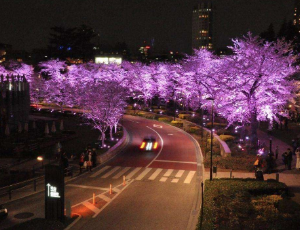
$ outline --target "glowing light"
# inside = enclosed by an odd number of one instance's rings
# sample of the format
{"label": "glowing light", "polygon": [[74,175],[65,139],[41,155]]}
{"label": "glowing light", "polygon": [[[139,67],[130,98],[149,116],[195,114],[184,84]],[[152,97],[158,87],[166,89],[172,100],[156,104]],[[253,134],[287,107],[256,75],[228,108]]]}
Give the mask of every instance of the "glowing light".
{"label": "glowing light", "polygon": [[153,149],[157,149],[158,145],[157,141],[156,143],[155,141],[153,148]]}
{"label": "glowing light", "polygon": [[146,143],[144,142],[143,141],[140,147],[140,149],[143,149],[145,147]]}

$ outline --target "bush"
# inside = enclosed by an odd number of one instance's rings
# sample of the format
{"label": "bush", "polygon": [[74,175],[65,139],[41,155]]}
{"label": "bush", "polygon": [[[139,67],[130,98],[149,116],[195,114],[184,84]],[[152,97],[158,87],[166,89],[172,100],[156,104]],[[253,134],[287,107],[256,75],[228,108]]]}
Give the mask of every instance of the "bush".
{"label": "bush", "polygon": [[[214,122],[214,127],[225,127],[228,125],[225,123],[220,123]],[[211,128],[212,124],[210,121],[209,123],[207,123],[206,127],[209,128]]]}
{"label": "bush", "polygon": [[230,142],[234,140],[236,138],[234,136],[230,135],[220,135],[220,137],[219,135],[220,139],[226,142]]}
{"label": "bush", "polygon": [[166,111],[162,109],[154,109],[153,112],[159,114],[161,113],[159,112],[165,113]]}
{"label": "bush", "polygon": [[180,114],[177,116],[181,119],[189,119],[191,116],[191,114]]}
{"label": "bush", "polygon": [[191,133],[199,133],[201,129],[200,128],[196,126],[191,126],[193,127],[190,127],[188,132]]}
{"label": "bush", "polygon": [[[211,181],[207,180],[205,183],[204,201],[203,208],[203,217],[199,219],[198,229],[243,229],[247,230],[254,229],[299,229],[299,218],[296,217],[296,212],[293,216],[279,209],[280,203],[281,201],[289,201],[285,199],[280,195],[285,194],[287,188],[285,184],[274,181],[258,181],[254,179],[215,179]],[[258,193],[253,193],[253,191],[257,191]]]}
{"label": "bush", "polygon": [[218,129],[217,132],[218,135],[223,135],[221,134],[226,135],[231,135],[232,132],[230,130],[222,128],[223,129]]}
{"label": "bush", "polygon": [[172,121],[172,119],[167,117],[159,117],[158,120],[159,121],[168,123]]}
{"label": "bush", "polygon": [[179,121],[171,121],[171,125],[172,125],[179,128],[183,128],[183,123]]}

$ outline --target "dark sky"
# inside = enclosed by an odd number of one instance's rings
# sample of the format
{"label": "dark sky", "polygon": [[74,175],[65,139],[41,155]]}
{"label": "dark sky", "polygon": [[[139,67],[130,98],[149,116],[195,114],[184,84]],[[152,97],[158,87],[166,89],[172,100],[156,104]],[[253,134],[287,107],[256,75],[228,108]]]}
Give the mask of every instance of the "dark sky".
{"label": "dark sky", "polygon": [[[170,50],[189,53],[191,48],[192,14],[193,6],[200,1],[194,0],[0,0],[0,43],[12,44],[14,49],[24,49],[29,51],[33,48],[41,48],[47,45],[50,27],[59,26],[72,27],[87,24],[94,28],[100,35],[101,41],[113,44],[117,42],[125,41],[131,49],[135,50],[142,45],[144,40],[150,42],[153,37],[156,50]],[[215,28],[217,32],[216,43],[217,47],[229,45],[229,39],[244,34],[249,30],[257,34],[266,29],[272,21],[277,31],[284,18],[288,20],[292,18],[293,12],[294,0],[215,0],[217,14],[215,18]]]}

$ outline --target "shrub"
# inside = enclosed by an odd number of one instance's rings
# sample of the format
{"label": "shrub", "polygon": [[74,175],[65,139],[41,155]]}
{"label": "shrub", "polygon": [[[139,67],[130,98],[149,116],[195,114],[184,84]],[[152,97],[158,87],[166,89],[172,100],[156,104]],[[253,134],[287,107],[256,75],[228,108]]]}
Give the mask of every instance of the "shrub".
{"label": "shrub", "polygon": [[172,119],[167,117],[159,117],[158,120],[159,121],[168,123],[172,121]]}
{"label": "shrub", "polygon": [[[296,213],[292,216],[278,209],[279,204],[284,200],[280,195],[285,193],[287,186],[282,183],[274,181],[258,181],[254,179],[215,179],[211,181],[207,180],[205,183],[204,201],[203,208],[203,217],[199,217],[198,229],[249,229],[296,229],[299,224],[299,218],[296,217]],[[253,194],[252,191],[259,191],[259,195]]]}
{"label": "shrub", "polygon": [[191,116],[191,114],[180,114],[177,116],[181,119],[189,119]]}
{"label": "shrub", "polygon": [[[220,123],[214,122],[214,127],[225,127],[228,125],[225,123]],[[207,129],[208,128],[211,128],[212,123],[210,122],[206,124]]]}
{"label": "shrub", "polygon": [[172,125],[179,128],[183,128],[183,123],[179,121],[171,121],[171,125]]}
{"label": "shrub", "polygon": [[234,140],[236,138],[234,136],[230,135],[220,135],[220,137],[219,135],[220,139],[226,142],[230,142]]}
{"label": "shrub", "polygon": [[200,128],[196,126],[191,126],[193,127],[190,127],[188,132],[193,133],[199,133],[200,132]]}

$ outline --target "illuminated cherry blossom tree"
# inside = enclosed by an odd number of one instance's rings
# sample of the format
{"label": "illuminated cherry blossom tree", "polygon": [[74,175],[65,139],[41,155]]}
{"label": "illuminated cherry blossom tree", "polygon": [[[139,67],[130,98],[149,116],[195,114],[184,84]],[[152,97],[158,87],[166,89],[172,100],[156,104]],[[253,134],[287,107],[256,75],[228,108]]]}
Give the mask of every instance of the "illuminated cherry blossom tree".
{"label": "illuminated cherry blossom tree", "polygon": [[288,77],[297,70],[293,66],[295,61],[290,44],[280,40],[274,43],[265,42],[259,38],[249,33],[242,39],[237,39],[233,40],[234,46],[230,48],[233,50],[234,54],[223,59],[219,70],[219,74],[218,82],[221,87],[215,98],[216,105],[216,109],[228,120],[229,124],[239,121],[243,124],[251,123],[252,144],[256,146],[257,140],[257,135],[258,121],[269,121],[271,125],[274,119],[277,121],[277,115],[283,108],[287,102],[293,98],[293,83]]}

